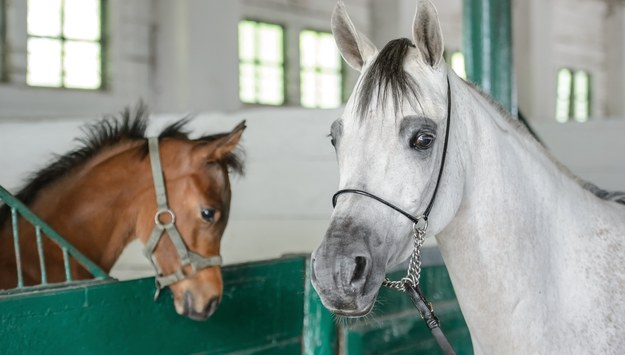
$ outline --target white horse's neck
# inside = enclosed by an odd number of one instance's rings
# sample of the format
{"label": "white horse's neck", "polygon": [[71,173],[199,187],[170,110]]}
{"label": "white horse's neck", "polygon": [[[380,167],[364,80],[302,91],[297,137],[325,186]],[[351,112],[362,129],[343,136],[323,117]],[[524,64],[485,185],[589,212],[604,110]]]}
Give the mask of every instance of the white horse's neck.
{"label": "white horse's neck", "polygon": [[[504,118],[487,99],[459,80],[452,80],[455,101],[450,142],[450,165],[462,166],[464,176],[462,201],[454,218],[437,239],[464,314],[472,334],[475,350],[487,353],[531,353],[582,349],[580,342],[596,341],[598,350],[605,346],[614,345],[614,338],[601,333],[588,322],[603,323],[608,315],[594,310],[595,302],[606,301],[603,287],[612,282],[625,283],[624,262],[605,257],[611,247],[625,248],[625,208],[620,209],[614,204],[602,201],[581,187],[574,177],[564,172],[530,137]],[[620,278],[608,280],[601,277],[620,265]],[[620,319],[625,307],[622,300],[615,305]],[[622,285],[618,297],[625,299]],[[620,344],[625,346],[622,334]]]}

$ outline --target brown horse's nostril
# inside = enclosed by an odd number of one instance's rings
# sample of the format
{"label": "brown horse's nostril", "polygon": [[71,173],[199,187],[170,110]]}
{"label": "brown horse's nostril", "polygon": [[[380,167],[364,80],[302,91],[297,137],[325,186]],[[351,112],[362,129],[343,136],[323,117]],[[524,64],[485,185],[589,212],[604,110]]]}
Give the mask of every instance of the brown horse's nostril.
{"label": "brown horse's nostril", "polygon": [[193,313],[193,296],[190,291],[186,291],[183,296],[184,300],[183,301],[183,315],[187,315],[188,316],[192,311]]}
{"label": "brown horse's nostril", "polygon": [[366,258],[362,256],[356,256],[355,259],[355,265],[351,280],[350,279],[350,284],[354,285],[360,283],[365,280],[364,279],[367,262]]}
{"label": "brown horse's nostril", "polygon": [[211,316],[217,309],[221,300],[216,296],[210,299],[209,301],[201,312],[197,312],[194,307],[193,300],[193,296],[189,290],[184,293],[183,314],[194,320],[201,321],[205,320]]}
{"label": "brown horse's nostril", "polygon": [[219,305],[220,301],[218,297],[213,297],[208,303],[205,308],[203,314],[204,312],[204,318],[207,318],[211,316],[217,309]]}

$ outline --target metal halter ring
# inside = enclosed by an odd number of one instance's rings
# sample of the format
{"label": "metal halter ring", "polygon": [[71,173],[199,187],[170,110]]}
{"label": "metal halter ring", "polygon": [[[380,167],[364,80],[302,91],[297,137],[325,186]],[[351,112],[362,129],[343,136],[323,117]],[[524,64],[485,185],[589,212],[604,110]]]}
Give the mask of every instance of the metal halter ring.
{"label": "metal halter ring", "polygon": [[416,233],[425,233],[428,227],[428,218],[422,215],[417,217],[418,222],[414,222],[413,225],[413,232]]}
{"label": "metal halter ring", "polygon": [[[176,217],[174,213],[171,209],[161,209],[156,212],[154,219],[156,225],[161,227],[163,228],[167,228],[173,226],[175,223]],[[162,214],[167,214],[171,217],[171,221],[167,223],[162,223],[160,219],[161,215],[164,215]]]}

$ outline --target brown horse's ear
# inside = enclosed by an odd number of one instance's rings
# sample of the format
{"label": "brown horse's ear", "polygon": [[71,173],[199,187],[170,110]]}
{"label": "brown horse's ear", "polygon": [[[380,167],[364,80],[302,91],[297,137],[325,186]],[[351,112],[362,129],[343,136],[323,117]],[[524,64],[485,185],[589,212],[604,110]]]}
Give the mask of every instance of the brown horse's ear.
{"label": "brown horse's ear", "polygon": [[212,162],[219,161],[236,148],[246,127],[246,123],[245,120],[240,123],[229,133],[225,134],[211,142],[207,143],[203,143],[195,148],[193,154],[195,159],[204,163],[207,162]]}

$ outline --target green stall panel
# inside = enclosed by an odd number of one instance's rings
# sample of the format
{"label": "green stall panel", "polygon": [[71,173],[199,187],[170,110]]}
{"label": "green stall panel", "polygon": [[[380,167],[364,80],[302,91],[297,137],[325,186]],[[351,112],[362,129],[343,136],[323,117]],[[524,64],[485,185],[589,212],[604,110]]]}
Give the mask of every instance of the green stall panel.
{"label": "green stall panel", "polygon": [[[384,288],[380,291],[379,303],[365,320],[351,320],[333,316],[322,305],[310,282],[309,261],[304,255],[224,267],[225,291],[222,304],[215,314],[206,322],[196,322],[175,314],[170,291],[165,291],[157,302],[152,301],[154,278],[120,282],[110,281],[89,282],[60,289],[45,290],[0,297],[0,344],[2,354],[258,354],[371,354],[438,353],[438,348],[407,296],[400,292]],[[439,265],[423,267],[421,283],[424,291],[433,303],[446,334],[459,354],[471,354],[469,334],[456,301],[446,269]],[[404,270],[392,276],[400,279]]]}
{"label": "green stall panel", "polygon": [[176,314],[170,292],[164,292],[156,303],[151,300],[154,290],[154,278],[53,290],[0,298],[0,354],[209,354],[240,353],[291,354],[301,353],[303,323],[305,258],[297,257],[257,263],[224,267],[225,291],[221,306],[207,322],[196,322]]}

